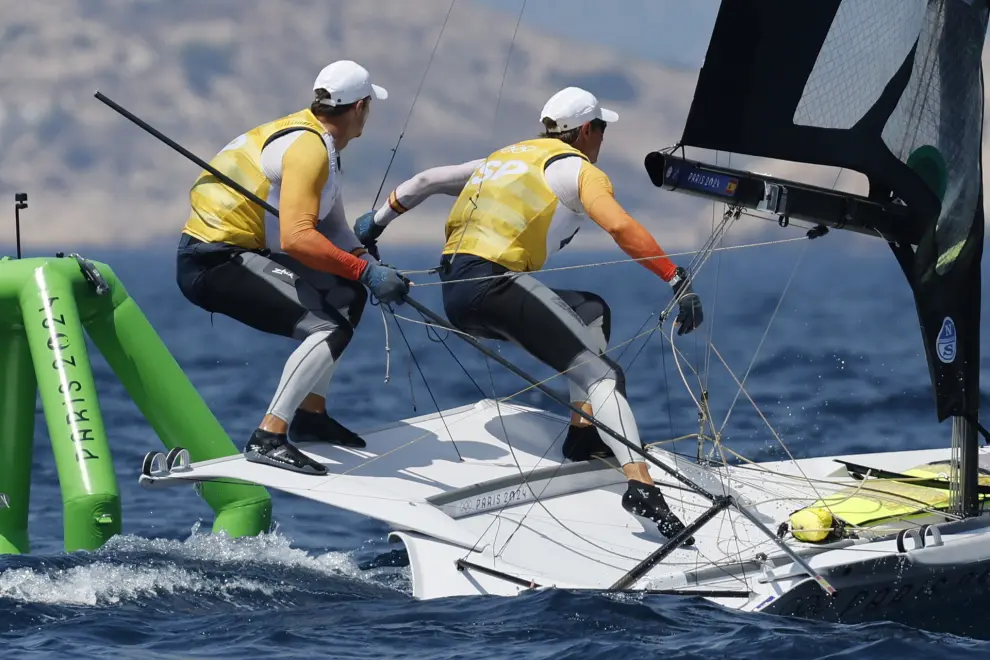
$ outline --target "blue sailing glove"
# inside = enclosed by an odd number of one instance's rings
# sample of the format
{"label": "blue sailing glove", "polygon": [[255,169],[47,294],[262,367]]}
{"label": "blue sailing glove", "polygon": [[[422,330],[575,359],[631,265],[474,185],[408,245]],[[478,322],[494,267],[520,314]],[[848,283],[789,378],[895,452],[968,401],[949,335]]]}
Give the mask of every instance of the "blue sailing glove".
{"label": "blue sailing glove", "polygon": [[388,266],[369,262],[359,278],[360,282],[369,288],[374,296],[384,303],[397,302],[401,304],[403,296],[409,292],[409,280],[404,277],[396,270]]}
{"label": "blue sailing glove", "polygon": [[377,246],[377,239],[383,232],[385,227],[375,223],[374,219],[376,212],[373,210],[360,215],[355,222],[353,228],[355,234],[358,239],[375,259],[380,260],[379,252]]}
{"label": "blue sailing glove", "polygon": [[703,311],[699,296],[693,291],[688,280],[688,274],[683,267],[678,267],[670,283],[675,296],[678,300],[679,310],[674,323],[679,326],[677,332],[679,336],[690,333],[703,323]]}

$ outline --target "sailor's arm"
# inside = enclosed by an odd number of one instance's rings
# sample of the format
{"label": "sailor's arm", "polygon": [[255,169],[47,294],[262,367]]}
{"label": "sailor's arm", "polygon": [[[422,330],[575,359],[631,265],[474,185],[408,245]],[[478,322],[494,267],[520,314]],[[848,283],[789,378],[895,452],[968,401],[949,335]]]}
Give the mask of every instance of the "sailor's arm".
{"label": "sailor's arm", "polygon": [[329,241],[339,248],[367,261],[373,258],[362,245],[347,222],[342,190],[337,194],[335,202],[329,213],[318,223],[317,228]]}
{"label": "sailor's arm", "polygon": [[702,324],[704,316],[699,296],[693,292],[687,271],[672,262],[645,228],[628,214],[615,199],[611,182],[602,170],[584,161],[578,179],[580,201],[589,217],[607,231],[623,251],[671,285],[679,307],[675,322],[679,335],[690,333]]}
{"label": "sailor's arm", "polygon": [[607,175],[597,167],[587,162],[582,162],[579,178],[579,197],[584,210],[591,219],[609,233],[618,246],[628,255],[669,283],[675,276],[677,267],[666,255],[652,236],[640,223],[630,216],[614,197],[613,187]]}
{"label": "sailor's arm", "polygon": [[375,242],[390,222],[400,215],[410,210],[435,194],[459,195],[478,167],[483,163],[485,159],[478,159],[470,162],[427,169],[400,184],[389,194],[387,202],[377,211],[371,211],[360,216],[355,222],[354,231],[359,241],[374,252]]}
{"label": "sailor's arm", "polygon": [[353,280],[358,280],[366,267],[367,262],[339,248],[316,229],[319,216],[321,194],[330,174],[327,150],[319,136],[305,131],[287,149],[282,160],[282,178],[279,209],[280,244],[283,251],[307,266]]}
{"label": "sailor's arm", "polygon": [[383,227],[388,225],[395,218],[413,208],[435,194],[444,194],[452,196],[458,196],[477,168],[483,163],[485,158],[455,165],[441,166],[425,170],[398,185],[390,194],[386,203],[375,214],[374,223]]}

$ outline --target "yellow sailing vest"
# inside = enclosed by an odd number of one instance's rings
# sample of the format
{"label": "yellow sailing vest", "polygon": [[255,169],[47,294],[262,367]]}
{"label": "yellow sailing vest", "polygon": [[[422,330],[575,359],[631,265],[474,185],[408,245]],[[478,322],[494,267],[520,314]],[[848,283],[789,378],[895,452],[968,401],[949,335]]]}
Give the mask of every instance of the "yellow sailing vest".
{"label": "yellow sailing vest", "polygon": [[494,152],[477,169],[456,200],[446,223],[446,241],[443,254],[463,253],[482,257],[517,272],[540,270],[547,258],[547,233],[560,201],[545,181],[544,172],[550,161],[565,156],[576,156],[588,160],[580,151],[555,138],[539,138],[516,143]]}
{"label": "yellow sailing vest", "polygon": [[[262,249],[266,246],[265,209],[222,182],[209,172],[203,170],[190,190],[191,213],[182,231],[206,242],[224,242],[250,249]],[[211,166],[225,174],[261,199],[266,201],[272,184],[262,170],[261,151],[268,143],[286,133],[296,130],[311,130],[322,136],[326,130],[308,108],[257,127],[239,136],[226,145],[210,162]]]}

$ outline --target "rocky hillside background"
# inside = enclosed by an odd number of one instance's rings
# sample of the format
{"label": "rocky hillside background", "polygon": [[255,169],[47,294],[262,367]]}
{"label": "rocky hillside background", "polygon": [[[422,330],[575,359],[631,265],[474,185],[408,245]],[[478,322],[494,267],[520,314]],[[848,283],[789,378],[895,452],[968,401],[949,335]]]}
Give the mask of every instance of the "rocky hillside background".
{"label": "rocky hillside background", "polygon": [[[0,199],[12,201],[14,191],[28,191],[31,203],[22,226],[26,245],[135,244],[173,240],[187,216],[187,191],[199,168],[94,98],[97,89],[206,160],[246,128],[308,105],[314,75],[329,61],[345,58],[361,61],[390,93],[390,99],[375,103],[366,133],[344,151],[345,200],[351,218],[370,207],[411,106],[450,3],[439,0],[0,0]],[[621,115],[621,121],[609,129],[601,163],[614,180],[618,197],[670,249],[697,248],[711,229],[712,204],[660,191],[651,185],[641,163],[646,152],[677,141],[690,101],[697,72],[669,69],[652,62],[627,60],[607,50],[540,34],[522,23],[505,67],[517,18],[462,0],[455,4],[388,177],[385,191],[422,168],[481,157],[502,144],[536,134],[541,104],[558,89],[571,83],[589,88]],[[449,199],[429,201],[391,229],[385,240],[438,245]],[[835,180],[835,170],[782,164],[769,171],[829,186]],[[748,219],[734,230],[734,243],[768,230],[771,237],[791,237],[769,223]],[[844,173],[839,188],[857,189],[856,176]],[[576,244],[603,238],[601,232],[583,232]]]}

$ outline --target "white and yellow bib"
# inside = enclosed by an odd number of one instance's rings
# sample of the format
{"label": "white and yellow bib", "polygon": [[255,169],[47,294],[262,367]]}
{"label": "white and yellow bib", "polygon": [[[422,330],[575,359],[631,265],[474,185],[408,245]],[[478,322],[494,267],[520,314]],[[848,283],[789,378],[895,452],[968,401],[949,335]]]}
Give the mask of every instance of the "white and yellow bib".
{"label": "white and yellow bib", "polygon": [[577,157],[587,161],[587,157],[576,149],[556,139],[538,138],[517,143],[495,151],[476,170],[457,198],[447,220],[444,254],[470,254],[484,258],[517,272],[539,271],[550,255],[563,247],[574,237],[582,217],[562,204],[547,182],[544,173],[547,165],[558,158]]}
{"label": "white and yellow bib", "polygon": [[[326,184],[321,204],[321,214],[328,210],[323,207],[335,197],[338,183],[335,173],[337,164],[331,138],[323,126],[308,108],[254,128],[231,141],[210,161],[210,165],[225,174],[261,199],[278,208],[279,179],[269,176],[262,164],[262,150],[274,140],[293,131],[308,130],[320,135],[327,147],[331,174]],[[206,242],[224,242],[250,249],[266,248],[266,224],[274,223],[274,215],[266,220],[267,211],[205,170],[195,180],[190,192],[191,213],[182,231]]]}

